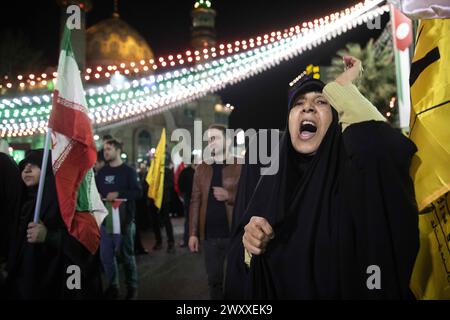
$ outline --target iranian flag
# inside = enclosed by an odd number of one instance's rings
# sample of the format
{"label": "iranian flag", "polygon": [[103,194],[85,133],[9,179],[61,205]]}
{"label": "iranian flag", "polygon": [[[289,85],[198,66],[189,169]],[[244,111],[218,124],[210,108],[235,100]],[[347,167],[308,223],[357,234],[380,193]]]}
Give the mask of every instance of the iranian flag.
{"label": "iranian flag", "polygon": [[97,153],[93,136],[93,132],[78,66],[75,59],[70,39],[71,31],[66,27],[64,33],[58,67],[58,78],[53,97],[53,106],[49,121],[49,127],[52,131],[52,158],[53,170],[56,182],[58,201],[63,220],[70,234],[82,243],[86,249],[93,254],[98,250],[100,241],[99,226],[108,213],[102,202],[96,186],[92,169],[95,163]]}

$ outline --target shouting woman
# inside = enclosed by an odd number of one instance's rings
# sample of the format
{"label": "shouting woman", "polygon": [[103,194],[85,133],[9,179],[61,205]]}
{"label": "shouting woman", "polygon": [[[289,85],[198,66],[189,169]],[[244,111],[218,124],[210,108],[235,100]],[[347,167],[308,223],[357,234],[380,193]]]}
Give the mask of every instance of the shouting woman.
{"label": "shouting woman", "polygon": [[410,297],[409,282],[419,245],[418,217],[412,181],[409,176],[410,159],[416,151],[415,145],[398,131],[390,126],[379,112],[352,84],[362,69],[360,61],[352,57],[344,57],[345,70],[335,81],[327,85],[308,76],[303,77],[290,91],[288,124],[279,144],[279,170],[275,175],[261,176],[250,164],[243,168],[234,215],[234,234],[228,259],[226,290],[227,299],[405,299]]}

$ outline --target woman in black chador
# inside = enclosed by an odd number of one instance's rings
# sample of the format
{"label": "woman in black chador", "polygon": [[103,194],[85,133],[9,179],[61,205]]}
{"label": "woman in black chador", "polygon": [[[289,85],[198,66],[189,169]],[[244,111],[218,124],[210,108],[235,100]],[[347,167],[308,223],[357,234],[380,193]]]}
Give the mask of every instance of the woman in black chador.
{"label": "woman in black chador", "polygon": [[[70,235],[62,219],[57,198],[55,179],[52,170],[50,158],[48,161],[40,217],[40,223],[34,225],[33,218],[36,201],[43,155],[43,150],[35,150],[28,153],[26,157],[19,165],[24,187],[20,214],[16,218],[13,234],[12,244],[8,262],[8,274],[7,283],[9,299],[95,299],[101,297],[101,267],[98,253],[93,255],[76,239]],[[77,272],[68,268],[73,265],[79,268],[80,282],[75,279],[68,279]]]}
{"label": "woman in black chador", "polygon": [[344,57],[346,71],[333,82],[325,86],[321,81],[305,75],[290,91],[288,126],[279,143],[279,171],[274,175],[260,176],[259,165],[246,165],[243,169],[234,213],[233,236],[229,255],[226,285],[226,298],[234,299],[405,299],[410,297],[409,282],[419,245],[418,217],[412,181],[409,176],[410,159],[416,151],[415,145],[398,131],[390,126],[373,105],[363,97],[352,83],[362,70],[360,61],[352,57]]}

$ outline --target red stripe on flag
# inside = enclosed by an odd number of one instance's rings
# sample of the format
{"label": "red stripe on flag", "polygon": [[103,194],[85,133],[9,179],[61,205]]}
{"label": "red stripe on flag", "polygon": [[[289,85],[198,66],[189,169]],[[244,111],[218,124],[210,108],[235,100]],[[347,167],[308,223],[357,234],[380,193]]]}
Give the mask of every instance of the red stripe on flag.
{"label": "red stripe on flag", "polygon": [[86,108],[59,97],[59,91],[54,91],[53,107],[49,122],[49,127],[56,133],[61,134],[72,140],[72,146],[69,152],[59,164],[58,170],[55,173],[55,178],[61,215],[71,235],[79,241],[93,254],[97,251],[99,243],[99,229],[94,217],[90,214],[76,213],[77,192],[82,181],[87,173],[95,164],[97,153],[93,137],[91,122],[87,114]]}
{"label": "red stripe on flag", "polygon": [[[62,134],[71,139],[81,143],[92,149],[96,156],[96,147],[94,143],[91,121],[86,112],[87,111],[86,107],[74,103],[60,97],[58,91],[54,92],[52,111],[49,120],[49,127],[53,129],[53,131]],[[95,158],[89,167],[90,169],[95,164],[96,158]]]}
{"label": "red stripe on flag", "polygon": [[75,214],[77,195],[78,190],[82,180],[91,167],[92,159],[95,163],[95,159],[96,153],[92,154],[91,150],[85,146],[77,142],[75,142],[69,154],[62,163],[55,175],[59,203],[62,217],[69,230],[71,229],[74,214]]}
{"label": "red stripe on flag", "polygon": [[181,163],[177,168],[174,174],[174,188],[176,193],[180,196],[181,196],[181,194],[179,188],[179,177],[181,173],[185,168],[184,162],[181,162]]}
{"label": "red stripe on flag", "polygon": [[113,205],[112,203],[112,208],[114,209],[118,209],[120,206],[124,201],[122,200],[114,200]]}
{"label": "red stripe on flag", "polygon": [[90,253],[94,255],[97,251],[99,247],[100,243],[100,232],[95,219],[89,212],[77,212],[74,217],[70,234],[83,244],[87,248]]}

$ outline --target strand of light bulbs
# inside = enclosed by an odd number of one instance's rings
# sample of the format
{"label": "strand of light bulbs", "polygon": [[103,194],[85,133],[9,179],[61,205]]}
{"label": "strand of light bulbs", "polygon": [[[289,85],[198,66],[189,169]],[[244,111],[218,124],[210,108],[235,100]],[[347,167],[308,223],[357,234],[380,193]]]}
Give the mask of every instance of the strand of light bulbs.
{"label": "strand of light bulbs", "polygon": [[[238,40],[232,42],[219,44],[217,47],[205,48],[201,50],[185,50],[183,53],[171,54],[154,59],[143,60],[125,63],[125,62],[115,65],[100,65],[87,67],[82,74],[86,82],[93,83],[110,79],[113,75],[118,74],[129,76],[136,76],[161,70],[188,65],[197,64],[204,61],[212,60],[218,57],[225,57],[243,51],[276,42],[324,25],[330,24],[363,8],[365,8],[372,3],[377,3],[376,5],[384,1],[365,1],[365,3],[359,3],[354,6],[318,19],[311,20],[295,26],[279,31],[274,31],[248,39]],[[46,88],[51,81],[55,82],[57,79],[57,71],[49,73],[19,75],[11,77],[6,76],[0,77],[0,90],[8,91],[12,89],[23,89]]]}
{"label": "strand of light bulbs", "polygon": [[[139,86],[140,82],[142,86],[147,83],[159,82],[167,80],[190,73],[192,73],[194,69],[191,67],[189,70],[184,68],[179,71],[177,70],[172,73],[168,71],[165,75],[152,76],[138,80],[134,80],[130,83],[131,82],[125,82],[122,87],[121,85],[114,87],[110,85],[97,87],[97,89],[90,89],[88,90],[90,97],[96,94],[104,94],[105,92],[120,91],[124,88],[127,89],[131,86],[135,87]],[[24,97],[21,99],[17,98],[11,99],[13,100],[3,99],[0,103],[0,109],[4,108],[4,105],[6,105],[13,109],[19,106],[23,106],[24,104],[31,105],[31,100],[39,104],[41,99],[37,96],[35,96],[30,99],[29,97]],[[42,95],[42,100],[46,103],[50,103],[52,95],[49,95]],[[199,65],[195,68],[202,70],[202,68],[207,68],[211,64],[207,63],[203,65]],[[235,55],[231,57],[226,57],[227,61],[237,56]],[[306,32],[306,37],[313,32],[315,31]],[[370,2],[372,3],[372,7],[376,5],[377,3]],[[213,61],[212,64],[216,63],[217,65],[217,61]],[[292,38],[282,39],[284,41]],[[352,18],[350,14],[347,18]],[[318,28],[314,30],[319,30],[322,28]],[[257,52],[258,48],[253,51]],[[250,52],[253,50],[247,50]]]}
{"label": "strand of light bulbs", "polygon": [[[228,59],[226,64],[213,63],[195,68],[202,69],[197,78],[191,76],[191,83],[195,79],[196,87],[178,85],[178,89],[164,89],[152,94],[146,95],[154,100],[143,99],[144,94],[140,94],[136,99],[132,93],[131,98],[126,102],[127,108],[122,107],[120,112],[114,112],[111,105],[104,105],[97,107],[93,111],[102,110],[101,115],[91,116],[97,125],[103,126],[110,122],[117,122],[116,124],[137,120],[148,115],[157,113],[198,98],[210,92],[219,90],[227,85],[235,83],[265,70],[300,53],[355,27],[360,24],[386,12],[388,8],[384,6],[357,17],[349,17],[345,21],[341,21],[334,27],[322,28],[304,35],[282,40],[278,45],[271,44],[260,49],[258,53],[253,55],[247,52],[246,59],[243,53]],[[42,122],[46,120],[44,116],[43,119],[35,119],[33,124],[28,123],[19,125],[15,123],[11,124],[2,122],[0,127],[1,135],[18,136],[27,135],[42,131]],[[129,86],[140,91],[139,82]],[[172,76],[170,81],[178,80]],[[186,71],[178,73],[186,75]],[[159,79],[164,81],[167,76]]]}

